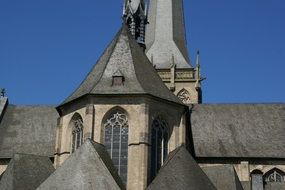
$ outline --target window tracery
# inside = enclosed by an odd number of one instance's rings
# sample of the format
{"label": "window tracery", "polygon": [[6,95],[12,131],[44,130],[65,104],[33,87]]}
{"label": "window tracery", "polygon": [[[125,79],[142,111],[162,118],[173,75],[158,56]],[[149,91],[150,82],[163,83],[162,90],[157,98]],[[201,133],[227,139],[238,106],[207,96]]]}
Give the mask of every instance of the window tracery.
{"label": "window tracery", "polygon": [[266,181],[269,182],[283,182],[284,180],[284,175],[283,175],[279,172],[276,170],[272,170],[270,174],[266,174],[269,176],[266,177]]}
{"label": "window tracery", "polygon": [[191,103],[190,94],[187,90],[183,88],[177,95],[177,96],[184,104],[188,104]]}
{"label": "window tracery", "polygon": [[127,173],[128,151],[128,119],[126,114],[120,111],[114,112],[110,115],[106,120],[104,124],[105,134],[105,146],[107,150],[109,153],[114,165],[117,169],[118,173],[125,184],[126,184],[127,180]]}
{"label": "window tracery", "polygon": [[81,146],[83,142],[83,122],[82,118],[78,115],[75,115],[72,120],[73,127],[72,130],[72,153],[76,151],[75,150]]}

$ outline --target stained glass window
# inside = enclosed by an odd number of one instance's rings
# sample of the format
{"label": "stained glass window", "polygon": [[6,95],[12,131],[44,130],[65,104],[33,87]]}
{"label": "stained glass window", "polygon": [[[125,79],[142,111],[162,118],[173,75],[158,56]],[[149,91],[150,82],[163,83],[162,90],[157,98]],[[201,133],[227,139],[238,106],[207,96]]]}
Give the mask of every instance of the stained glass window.
{"label": "stained glass window", "polygon": [[118,111],[110,115],[104,124],[105,132],[105,146],[111,157],[114,165],[116,167],[121,178],[126,185],[127,181],[127,173],[128,151],[128,119],[125,113]]}
{"label": "stained glass window", "polygon": [[169,139],[168,126],[166,122],[160,118],[155,118],[152,124],[151,133],[151,180],[153,180],[166,158],[168,153],[168,143]]}
{"label": "stained glass window", "polygon": [[72,132],[72,152],[73,152],[78,148],[80,147],[83,142],[83,122],[81,117],[79,116],[81,115],[75,115],[72,119],[72,127],[73,125]]}

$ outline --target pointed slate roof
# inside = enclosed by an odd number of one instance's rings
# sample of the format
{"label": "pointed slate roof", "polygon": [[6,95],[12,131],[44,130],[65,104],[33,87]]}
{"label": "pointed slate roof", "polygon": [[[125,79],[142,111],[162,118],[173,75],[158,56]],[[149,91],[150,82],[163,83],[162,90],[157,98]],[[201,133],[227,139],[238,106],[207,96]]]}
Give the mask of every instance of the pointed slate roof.
{"label": "pointed slate roof", "polygon": [[[171,93],[162,81],[144,53],[142,49],[129,33],[127,26],[123,25],[116,36],[87,76],[81,84],[61,105],[65,104],[83,96],[89,94],[97,95],[118,94],[122,95],[125,94],[147,94],[176,103],[183,104],[173,93]],[[119,69],[124,78],[124,85],[118,86],[112,86],[112,77]]]}
{"label": "pointed slate roof", "polygon": [[203,170],[207,175],[216,187],[217,189],[222,190],[243,190],[242,184],[241,183],[233,166],[231,165],[224,165],[220,166],[216,166],[206,167],[202,168]]}
{"label": "pointed slate roof", "polygon": [[37,156],[33,155],[19,154],[15,154],[8,166],[1,179],[0,184],[0,189],[7,190],[33,190],[37,188],[54,170],[52,163],[48,157]]}
{"label": "pointed slate roof", "polygon": [[158,69],[169,69],[173,63],[173,58],[177,68],[192,68],[189,57],[187,48],[185,28],[184,15],[183,0],[151,0],[149,5],[148,18],[149,23],[146,27],[146,53],[148,57]]}
{"label": "pointed slate roof", "polygon": [[171,190],[175,189],[184,190],[214,190],[216,189],[207,176],[198,165],[192,157],[185,147],[181,146],[169,154],[169,155],[166,161],[156,177],[146,190]]}
{"label": "pointed slate roof", "polygon": [[89,190],[114,190],[125,189],[121,180],[117,173],[117,171],[113,165],[108,153],[105,149],[103,145],[94,142],[88,139],[85,143],[70,156],[51,176],[38,187],[38,190],[76,190],[80,189]]}

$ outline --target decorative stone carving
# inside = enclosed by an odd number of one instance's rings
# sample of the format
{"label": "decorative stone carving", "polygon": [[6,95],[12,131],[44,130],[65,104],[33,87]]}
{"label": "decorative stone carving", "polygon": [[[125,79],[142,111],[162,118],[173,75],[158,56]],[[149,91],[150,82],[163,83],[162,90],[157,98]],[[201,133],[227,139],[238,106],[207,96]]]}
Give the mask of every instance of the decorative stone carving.
{"label": "decorative stone carving", "polygon": [[158,73],[161,79],[164,80],[170,80],[171,76],[170,72],[165,71],[167,72],[161,72],[159,71]]}
{"label": "decorative stone carving", "polygon": [[183,88],[177,95],[178,98],[182,100],[181,101],[185,104],[190,104],[191,102],[190,94],[187,90]]}
{"label": "decorative stone carving", "polygon": [[189,72],[176,72],[176,74],[175,78],[178,79],[193,79],[194,77],[193,78],[193,73]]}

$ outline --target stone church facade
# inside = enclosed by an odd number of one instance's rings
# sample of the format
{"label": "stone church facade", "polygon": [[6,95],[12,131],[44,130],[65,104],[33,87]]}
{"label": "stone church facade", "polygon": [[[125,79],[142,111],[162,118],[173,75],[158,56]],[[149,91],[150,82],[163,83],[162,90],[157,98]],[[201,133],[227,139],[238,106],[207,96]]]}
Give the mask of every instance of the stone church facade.
{"label": "stone church facade", "polygon": [[191,64],[187,49],[182,0],[150,0],[148,7],[143,0],[125,0],[124,5],[123,24],[116,35],[78,88],[57,107],[41,106],[17,106],[9,104],[8,97],[0,96],[0,189],[137,189],[216,189],[227,190],[231,189],[258,190],[285,189],[285,140],[284,136],[285,124],[285,104],[203,104],[201,83],[204,79],[200,73],[200,61],[198,52],[195,67]]}

